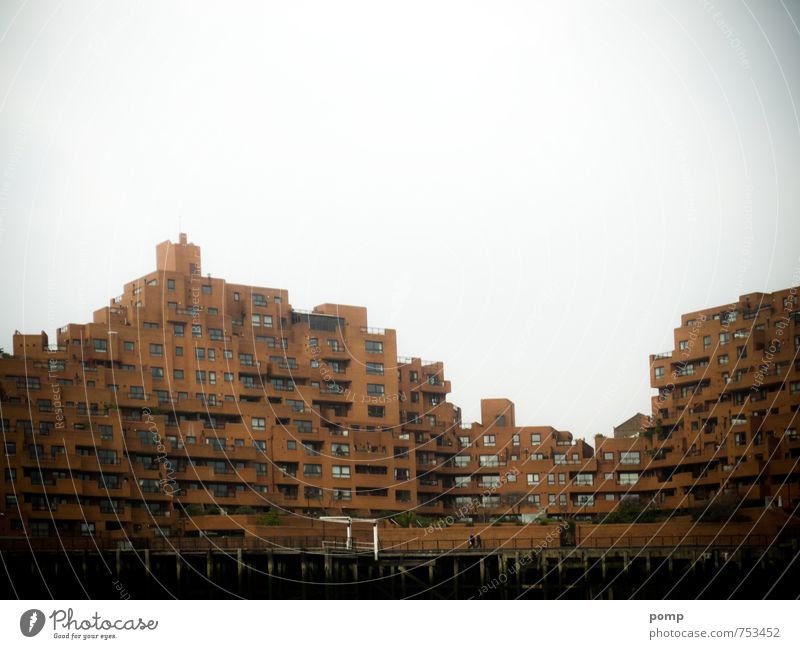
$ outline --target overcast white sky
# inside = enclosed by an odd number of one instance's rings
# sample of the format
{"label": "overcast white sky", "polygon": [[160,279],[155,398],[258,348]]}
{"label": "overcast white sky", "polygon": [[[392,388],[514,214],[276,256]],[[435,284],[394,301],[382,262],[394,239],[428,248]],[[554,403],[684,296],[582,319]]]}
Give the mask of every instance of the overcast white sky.
{"label": "overcast white sky", "polygon": [[183,231],[203,249],[204,271],[234,281],[286,288],[298,309],[329,301],[368,306],[372,325],[397,328],[400,353],[443,361],[466,420],[478,418],[480,397],[505,396],[515,401],[518,424],[549,424],[585,437],[606,432],[637,410],[649,412],[648,354],[672,348],[672,331],[683,312],[729,302],[744,293],[789,287],[800,253],[800,42],[798,2],[768,2],[326,2],[220,3],[204,8],[197,4],[5,1],[0,4],[0,331],[0,346],[10,348],[13,330],[52,332],[63,323],[85,321],[129,280],[154,269],[154,245]]}

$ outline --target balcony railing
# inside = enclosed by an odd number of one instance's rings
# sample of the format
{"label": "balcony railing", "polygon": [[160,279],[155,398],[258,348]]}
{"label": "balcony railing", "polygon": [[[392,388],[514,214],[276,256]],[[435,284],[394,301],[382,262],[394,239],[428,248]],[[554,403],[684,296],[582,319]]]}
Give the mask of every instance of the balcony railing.
{"label": "balcony railing", "polygon": [[361,333],[365,333],[371,335],[385,335],[385,329],[381,328],[363,326],[359,328]]}

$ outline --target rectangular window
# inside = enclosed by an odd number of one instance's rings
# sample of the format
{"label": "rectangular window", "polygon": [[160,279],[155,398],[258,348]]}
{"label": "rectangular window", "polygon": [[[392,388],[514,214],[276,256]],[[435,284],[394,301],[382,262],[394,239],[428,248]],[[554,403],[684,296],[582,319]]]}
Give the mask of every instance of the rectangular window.
{"label": "rectangular window", "polygon": [[495,446],[496,444],[496,436],[494,435],[483,435],[483,442],[484,446]]}
{"label": "rectangular window", "polygon": [[167,279],[167,288],[169,292],[174,292],[176,287],[175,279]]}
{"label": "rectangular window", "polygon": [[223,341],[223,330],[219,328],[209,328],[208,330],[209,336],[212,341]]}
{"label": "rectangular window", "polygon": [[705,335],[703,339],[703,343],[704,349],[707,349],[711,347],[712,343],[712,337],[709,335]]}
{"label": "rectangular window", "polygon": [[208,295],[212,294],[212,286],[210,285],[202,285],[202,293]]}
{"label": "rectangular window", "polygon": [[124,351],[129,352],[133,352],[135,349],[135,343],[131,341],[124,341],[123,346]]}
{"label": "rectangular window", "polygon": [[202,326],[198,324],[193,324],[192,327],[192,337],[197,338],[198,338],[202,337]]}
{"label": "rectangular window", "polygon": [[367,340],[369,341],[365,341],[365,348],[367,353],[374,353],[383,354],[383,342],[379,341],[371,341]]}
{"label": "rectangular window", "polygon": [[182,323],[174,323],[173,326],[173,335],[177,337],[183,337],[185,333],[185,325]]}
{"label": "rectangular window", "polygon": [[257,430],[262,431],[266,430],[266,421],[264,417],[251,417],[251,426],[253,430]]}
{"label": "rectangular window", "polygon": [[368,405],[367,409],[369,417],[373,417],[380,418],[384,417],[385,411],[385,406],[380,406]]}
{"label": "rectangular window", "polygon": [[332,468],[332,474],[333,478],[351,478],[350,465],[333,465]]}
{"label": "rectangular window", "polygon": [[621,485],[633,485],[637,482],[639,478],[639,474],[636,472],[620,472],[618,482]]}
{"label": "rectangular window", "polygon": [[367,386],[367,394],[371,396],[383,396],[385,393],[384,387],[382,384],[378,384],[368,383]]}
{"label": "rectangular window", "polygon": [[314,477],[322,475],[322,464],[303,464],[303,475],[306,476]]}
{"label": "rectangular window", "polygon": [[151,377],[154,379],[163,379],[164,375],[164,371],[163,368],[159,367],[151,367]]}
{"label": "rectangular window", "polygon": [[730,334],[726,332],[723,332],[719,334],[719,345],[723,345],[727,344],[730,340]]}
{"label": "rectangular window", "polygon": [[180,380],[184,378],[184,371],[181,369],[177,369],[173,370],[173,378],[177,380]]}
{"label": "rectangular window", "polygon": [[350,448],[349,444],[335,443],[331,443],[331,451],[333,455],[342,457],[350,455]]}
{"label": "rectangular window", "polygon": [[531,443],[533,444],[537,444],[537,445],[541,443],[541,434],[537,433],[533,433],[535,434],[531,434]]}
{"label": "rectangular window", "polygon": [[527,476],[527,484],[530,486],[534,486],[539,484],[539,474],[537,473],[528,473]]}
{"label": "rectangular window", "polygon": [[494,488],[500,485],[500,475],[485,475],[479,477],[479,487],[484,488]]}
{"label": "rectangular window", "polygon": [[366,362],[366,373],[369,375],[384,375],[384,367],[383,363],[375,362]]}
{"label": "rectangular window", "polygon": [[654,373],[655,379],[662,379],[664,376],[664,367],[662,366],[660,367],[655,367],[654,369]]}
{"label": "rectangular window", "polygon": [[103,339],[93,339],[94,351],[97,352],[107,352],[107,340]]}
{"label": "rectangular window", "polygon": [[620,453],[620,457],[619,464],[640,464],[640,453],[637,451],[624,451]]}
{"label": "rectangular window", "polygon": [[333,489],[332,492],[333,499],[336,501],[340,500],[344,500],[348,501],[352,499],[352,490],[348,488],[343,489]]}

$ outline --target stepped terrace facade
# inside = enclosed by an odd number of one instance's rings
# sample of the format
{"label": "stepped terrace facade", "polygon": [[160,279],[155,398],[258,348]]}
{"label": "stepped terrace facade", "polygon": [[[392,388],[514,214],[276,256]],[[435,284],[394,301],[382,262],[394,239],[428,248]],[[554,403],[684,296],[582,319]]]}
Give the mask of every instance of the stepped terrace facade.
{"label": "stepped terrace facade", "polygon": [[800,320],[795,289],[744,297],[737,304],[687,315],[676,333],[674,352],[651,357],[652,385],[658,389],[651,417],[622,437],[596,437],[594,447],[550,426],[516,426],[513,403],[505,399],[483,399],[480,422],[462,422],[460,409],[448,401],[450,387],[442,363],[398,356],[395,330],[370,327],[365,308],[324,303],[309,311],[292,308],[287,290],[234,284],[202,273],[200,249],[181,234],[177,244],[167,241],[156,246],[156,271],[125,285],[123,294],[95,313],[91,323],[65,325],[51,345],[46,334],[14,334],[13,354],[0,360],[0,423],[5,444],[0,536],[101,535],[108,539],[160,536],[188,536],[230,529],[233,516],[244,530],[269,511],[313,517],[322,515],[383,516],[409,511],[432,517],[532,520],[543,515],[601,519],[627,497],[679,512],[730,495],[744,504],[792,509],[800,500],[800,445],[794,424],[800,397]]}

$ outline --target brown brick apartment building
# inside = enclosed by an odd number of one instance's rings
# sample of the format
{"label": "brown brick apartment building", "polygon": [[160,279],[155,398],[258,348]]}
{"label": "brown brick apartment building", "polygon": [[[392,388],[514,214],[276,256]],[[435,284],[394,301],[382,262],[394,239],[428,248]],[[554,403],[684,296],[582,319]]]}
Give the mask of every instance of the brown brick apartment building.
{"label": "brown brick apartment building", "polygon": [[684,510],[728,493],[745,504],[793,509],[800,500],[800,444],[795,427],[800,399],[800,317],[795,289],[744,296],[735,305],[684,315],[672,352],[651,357],[651,384],[661,392],[653,401],[653,418],[633,417],[613,438],[597,437],[594,448],[567,432],[544,426],[516,426],[513,403],[503,398],[481,401],[481,423],[462,422],[460,409],[446,400],[451,387],[441,363],[398,357],[395,330],[370,327],[365,308],[325,303],[308,312],[291,307],[286,290],[233,284],[201,273],[200,249],[181,235],[179,242],[158,244],[156,271],[125,285],[123,294],[95,313],[91,323],[62,326],[52,346],[46,334],[15,334],[13,355],[0,360],[0,420],[5,445],[0,536],[101,534],[108,538],[194,535],[221,525],[226,516],[198,516],[216,510],[248,520],[271,509],[308,516],[349,514],[375,517],[410,510],[426,515],[473,518],[507,516],[524,522],[543,514],[599,518],[613,510],[626,495],[666,509]]}

